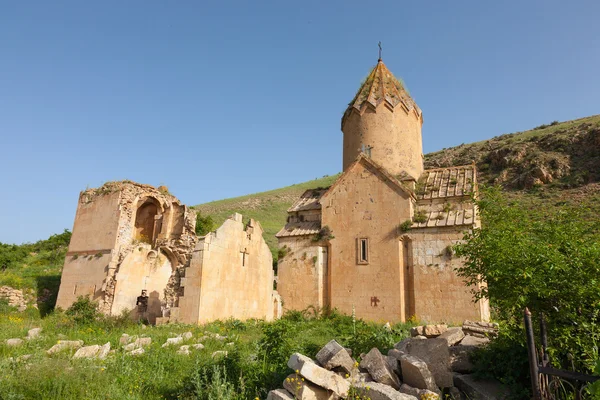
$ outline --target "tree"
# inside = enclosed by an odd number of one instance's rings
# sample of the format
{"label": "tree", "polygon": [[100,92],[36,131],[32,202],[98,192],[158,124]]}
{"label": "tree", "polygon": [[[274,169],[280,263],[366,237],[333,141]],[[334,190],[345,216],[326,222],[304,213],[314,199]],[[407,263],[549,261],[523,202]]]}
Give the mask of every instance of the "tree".
{"label": "tree", "polygon": [[211,216],[207,216],[203,217],[200,212],[197,213],[196,226],[195,231],[198,236],[204,236],[210,232],[216,229],[216,225],[214,221]]}
{"label": "tree", "polygon": [[[482,199],[478,204],[483,226],[466,235],[464,242],[455,247],[456,254],[465,258],[465,264],[456,271],[472,287],[475,298],[489,298],[494,314],[512,334],[513,338],[525,341],[522,325],[523,309],[527,306],[536,317],[543,312],[547,320],[550,346],[550,355],[555,364],[566,366],[568,353],[573,354],[577,368],[591,372],[597,356],[596,344],[600,341],[600,221],[594,213],[582,206],[578,207],[561,206],[550,209],[529,210],[518,203],[510,203],[497,187],[482,190]],[[487,287],[479,288],[480,278],[487,282]]]}

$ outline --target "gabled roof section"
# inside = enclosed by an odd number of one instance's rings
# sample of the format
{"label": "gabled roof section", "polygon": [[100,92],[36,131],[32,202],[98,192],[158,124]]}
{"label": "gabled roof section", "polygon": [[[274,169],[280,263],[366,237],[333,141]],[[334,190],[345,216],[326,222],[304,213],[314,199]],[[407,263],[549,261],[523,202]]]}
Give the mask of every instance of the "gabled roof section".
{"label": "gabled roof section", "polygon": [[431,228],[436,227],[459,226],[467,226],[474,225],[475,221],[475,211],[472,209],[463,209],[461,210],[453,210],[446,212],[425,210],[423,211],[424,215],[423,222],[414,222],[411,228]]}
{"label": "gabled roof section", "polygon": [[289,223],[278,232],[275,236],[278,238],[285,237],[300,236],[313,235],[318,233],[321,229],[321,225],[319,221],[311,221],[309,222],[303,222]]}
{"label": "gabled roof section", "polygon": [[417,199],[422,200],[455,197],[471,196],[477,187],[476,176],[476,169],[474,164],[471,165],[431,169],[424,171],[417,184],[416,193]]}
{"label": "gabled roof section", "polygon": [[305,191],[294,203],[286,212],[295,212],[313,210],[318,210],[322,208],[319,202],[321,197],[329,188],[318,188],[314,189],[310,189]]}
{"label": "gabled roof section", "polygon": [[385,101],[392,109],[401,103],[405,106],[408,111],[415,110],[419,116],[421,111],[404,86],[403,83],[394,76],[380,58],[376,65],[362,84],[354,98],[350,103],[343,120],[351,110],[355,109],[359,111],[367,104],[377,107],[381,102]]}
{"label": "gabled roof section", "polygon": [[321,198],[325,197],[339,184],[344,180],[346,176],[352,172],[357,164],[361,163],[371,169],[385,181],[405,193],[410,197],[415,198],[413,191],[391,174],[384,168],[363,153],[360,153],[356,159],[342,174],[335,182],[335,183],[328,188],[326,192],[322,194]]}

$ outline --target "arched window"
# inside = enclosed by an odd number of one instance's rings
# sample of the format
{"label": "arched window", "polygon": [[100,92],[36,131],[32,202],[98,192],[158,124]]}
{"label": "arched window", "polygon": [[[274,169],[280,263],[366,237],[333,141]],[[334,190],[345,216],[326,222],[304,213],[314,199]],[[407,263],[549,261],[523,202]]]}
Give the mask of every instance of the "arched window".
{"label": "arched window", "polygon": [[135,237],[137,240],[151,244],[154,240],[155,220],[156,215],[158,215],[158,206],[152,201],[147,201],[138,208],[136,213],[135,226]]}

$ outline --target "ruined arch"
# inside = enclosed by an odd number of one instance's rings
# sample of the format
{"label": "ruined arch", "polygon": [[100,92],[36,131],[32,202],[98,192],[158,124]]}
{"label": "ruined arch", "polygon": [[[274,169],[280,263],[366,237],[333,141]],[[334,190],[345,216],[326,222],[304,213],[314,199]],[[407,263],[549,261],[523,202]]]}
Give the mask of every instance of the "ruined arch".
{"label": "ruined arch", "polygon": [[162,216],[162,206],[154,197],[146,197],[139,200],[135,216],[134,226],[135,230],[135,239],[147,243],[153,244],[161,228],[161,222],[159,217]]}

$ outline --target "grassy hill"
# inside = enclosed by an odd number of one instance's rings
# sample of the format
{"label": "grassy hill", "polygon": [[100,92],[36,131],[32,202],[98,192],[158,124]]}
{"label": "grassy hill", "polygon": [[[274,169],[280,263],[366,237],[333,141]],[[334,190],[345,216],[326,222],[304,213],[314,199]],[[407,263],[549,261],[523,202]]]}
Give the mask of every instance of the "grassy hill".
{"label": "grassy hill", "polygon": [[[475,162],[478,168],[480,184],[499,184],[505,188],[508,195],[531,207],[550,206],[571,202],[584,203],[591,205],[600,204],[600,139],[600,115],[564,122],[554,122],[525,131],[497,136],[491,139],[469,144],[464,144],[425,155],[425,167],[430,168],[469,164]],[[278,242],[274,236],[285,223],[287,215],[286,211],[304,190],[331,185],[340,174],[274,190],[202,204],[195,206],[204,216],[211,216],[219,226],[234,211],[259,221],[265,230],[265,239],[275,255]]]}

